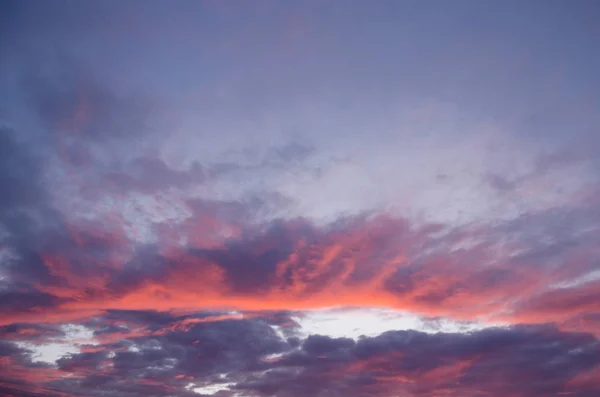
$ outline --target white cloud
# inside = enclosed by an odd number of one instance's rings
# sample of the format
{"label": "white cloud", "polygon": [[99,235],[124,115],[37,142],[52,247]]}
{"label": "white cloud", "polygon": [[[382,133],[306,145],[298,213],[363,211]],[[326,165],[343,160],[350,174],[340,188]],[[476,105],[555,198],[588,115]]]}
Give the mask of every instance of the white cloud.
{"label": "white cloud", "polygon": [[94,340],[93,331],[81,325],[69,324],[65,324],[61,328],[65,335],[57,338],[53,338],[46,343],[38,344],[27,342],[16,342],[19,347],[32,351],[32,362],[40,362],[50,364],[54,364],[63,357],[70,354],[76,354],[80,352],[80,346],[87,344],[94,345],[98,343]]}
{"label": "white cloud", "polygon": [[462,333],[474,331],[498,325],[494,324],[486,324],[474,321],[470,322],[461,322],[449,319],[428,319],[406,312],[383,308],[332,308],[332,309],[308,311],[301,314],[293,319],[299,324],[299,332],[305,337],[316,334],[337,338],[343,337],[357,339],[362,336],[369,337],[374,337],[388,331],[412,330],[429,333],[443,332],[448,333]]}
{"label": "white cloud", "polygon": [[[235,383],[231,382],[211,383],[207,383],[203,385],[199,386],[198,384],[191,382],[185,388],[193,392],[204,395],[216,395],[221,392],[226,391],[230,391],[232,386],[235,386]],[[227,379],[228,374],[219,374],[219,379],[223,380]]]}

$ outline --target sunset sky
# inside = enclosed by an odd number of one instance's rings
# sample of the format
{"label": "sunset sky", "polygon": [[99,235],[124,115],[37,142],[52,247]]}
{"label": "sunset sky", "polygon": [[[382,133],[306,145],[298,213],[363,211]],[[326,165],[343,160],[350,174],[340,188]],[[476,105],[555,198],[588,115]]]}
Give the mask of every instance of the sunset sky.
{"label": "sunset sky", "polygon": [[561,0],[0,0],[0,397],[600,397],[600,19],[600,0]]}

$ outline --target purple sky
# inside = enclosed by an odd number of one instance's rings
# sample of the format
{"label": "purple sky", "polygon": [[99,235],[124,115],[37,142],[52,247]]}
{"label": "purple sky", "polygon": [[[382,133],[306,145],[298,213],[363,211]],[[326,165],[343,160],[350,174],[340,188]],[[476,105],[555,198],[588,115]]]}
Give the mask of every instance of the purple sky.
{"label": "purple sky", "polygon": [[0,395],[68,397],[212,396],[221,397],[550,397],[554,396],[593,397],[600,394],[600,176],[600,2],[593,0],[429,0],[79,1],[0,1]]}

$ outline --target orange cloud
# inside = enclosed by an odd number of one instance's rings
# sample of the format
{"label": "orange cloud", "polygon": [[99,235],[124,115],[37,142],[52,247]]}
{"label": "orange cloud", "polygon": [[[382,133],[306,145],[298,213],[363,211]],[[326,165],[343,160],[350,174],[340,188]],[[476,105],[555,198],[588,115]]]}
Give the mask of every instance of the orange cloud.
{"label": "orange cloud", "polygon": [[[597,282],[565,289],[547,290],[548,286],[572,274],[563,272],[539,272],[540,264],[514,262],[512,249],[500,249],[491,241],[476,242],[484,230],[468,230],[450,235],[437,242],[430,235],[441,233],[439,228],[411,228],[404,220],[381,216],[368,219],[350,220],[345,224],[327,229],[318,229],[302,221],[283,224],[277,233],[263,233],[248,240],[240,226],[230,225],[230,230],[236,230],[227,240],[221,236],[212,241],[210,235],[228,224],[198,216],[194,217],[197,227],[188,222],[185,233],[165,239],[154,256],[138,259],[127,248],[124,237],[109,237],[106,233],[78,232],[74,225],[70,225],[74,249],[66,254],[56,251],[43,253],[41,258],[52,281],[36,283],[38,290],[61,299],[56,306],[12,313],[2,316],[0,323],[27,322],[66,322],[96,315],[110,309],[152,310],[190,312],[201,310],[235,310],[244,311],[317,309],[335,306],[382,306],[410,311],[427,316],[442,316],[463,320],[479,319],[485,321],[565,324],[581,314],[600,311]],[[79,254],[94,244],[101,244],[108,253],[101,256]],[[175,241],[189,233],[200,241],[184,248]],[[129,269],[133,260],[137,267]]]}

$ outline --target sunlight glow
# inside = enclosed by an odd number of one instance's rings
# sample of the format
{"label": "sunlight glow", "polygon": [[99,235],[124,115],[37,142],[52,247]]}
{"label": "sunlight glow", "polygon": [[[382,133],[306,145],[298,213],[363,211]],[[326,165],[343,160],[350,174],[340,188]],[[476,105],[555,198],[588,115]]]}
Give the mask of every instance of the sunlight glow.
{"label": "sunlight glow", "polygon": [[294,321],[298,323],[303,337],[316,334],[337,338],[343,337],[357,339],[362,336],[369,337],[374,337],[388,331],[413,330],[428,333],[466,333],[490,327],[498,326],[498,324],[484,324],[476,322],[461,322],[449,319],[429,319],[406,312],[402,312],[384,308],[335,308],[331,309],[310,311],[294,317]]}

